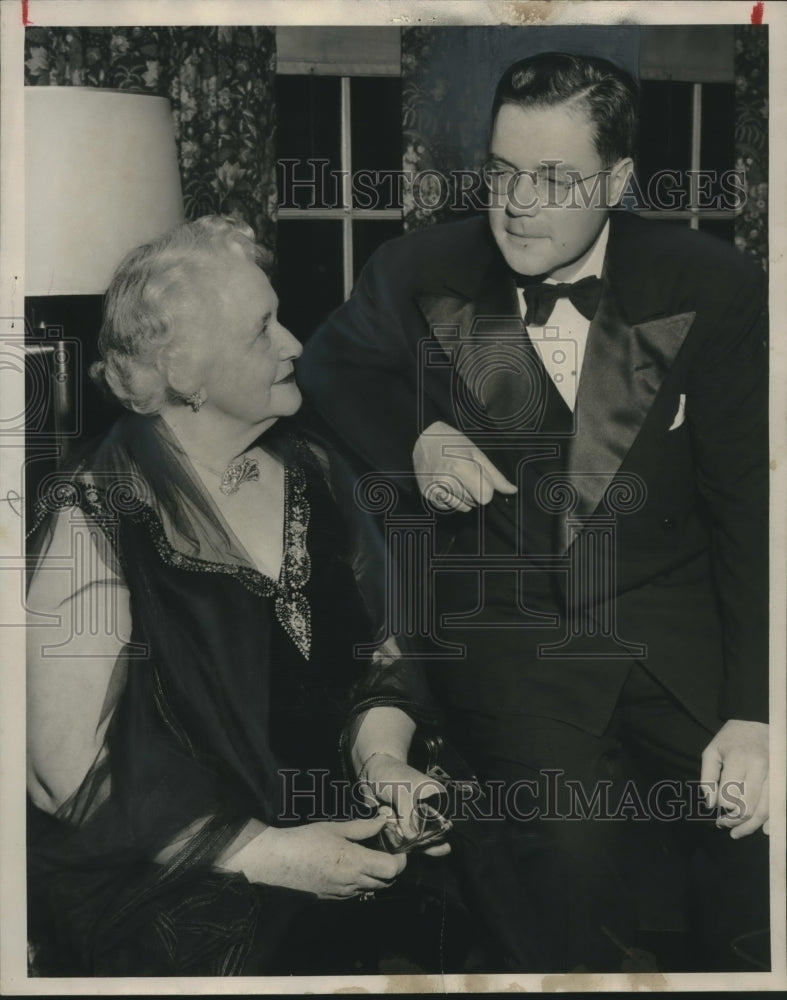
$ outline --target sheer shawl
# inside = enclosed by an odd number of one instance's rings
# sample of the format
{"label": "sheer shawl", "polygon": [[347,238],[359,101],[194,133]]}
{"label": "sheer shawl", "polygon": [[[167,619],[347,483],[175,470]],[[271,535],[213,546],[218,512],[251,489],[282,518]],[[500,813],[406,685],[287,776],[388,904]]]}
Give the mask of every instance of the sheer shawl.
{"label": "sheer shawl", "polygon": [[285,545],[281,574],[276,581],[259,573],[205,490],[200,479],[161,419],[128,415],[70,474],[57,476],[45,486],[30,539],[31,563],[42,568],[61,519],[76,516],[87,525],[107,578],[117,578],[129,594],[130,635],[119,651],[104,706],[105,735],[92,766],[76,791],[52,817],[30,806],[29,861],[30,932],[52,974],[183,971],[214,956],[211,968],[227,973],[243,971],[253,939],[258,952],[272,951],[305,894],[269,887],[250,887],[245,878],[217,870],[216,861],[252,816],[263,823],[302,822],[282,799],[281,767],[338,769],[338,736],[343,720],[375,704],[399,705],[426,728],[434,722],[424,683],[413,666],[386,660],[373,665],[354,656],[356,644],[371,644],[376,634],[369,610],[381,605],[374,583],[385,579],[373,535],[353,519],[345,470],[322,448],[279,425],[265,435],[264,446],[279,455],[285,467]]}

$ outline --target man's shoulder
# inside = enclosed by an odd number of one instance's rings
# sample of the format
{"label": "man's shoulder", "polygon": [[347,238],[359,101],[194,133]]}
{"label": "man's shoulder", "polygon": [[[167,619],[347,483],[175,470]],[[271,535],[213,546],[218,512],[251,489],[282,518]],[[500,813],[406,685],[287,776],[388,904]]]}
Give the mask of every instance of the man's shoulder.
{"label": "man's shoulder", "polygon": [[475,216],[468,219],[435,224],[403,235],[386,242],[374,254],[370,260],[371,266],[384,267],[398,266],[414,273],[422,273],[450,269],[453,263],[465,261],[468,255],[488,252],[491,248],[488,222],[485,216]]}
{"label": "man's shoulder", "polygon": [[613,214],[612,227],[617,250],[630,260],[631,255],[668,272],[698,277],[707,274],[724,272],[745,279],[755,279],[762,276],[761,268],[753,258],[743,253],[729,242],[716,236],[692,229],[686,223],[644,219],[629,210]]}
{"label": "man's shoulder", "polygon": [[659,314],[692,311],[721,320],[732,315],[744,307],[753,308],[764,300],[766,284],[765,274],[754,259],[743,253],[730,243],[705,233],[692,230],[687,225],[640,218],[627,211],[613,215],[606,265],[608,278],[624,314],[632,321]]}

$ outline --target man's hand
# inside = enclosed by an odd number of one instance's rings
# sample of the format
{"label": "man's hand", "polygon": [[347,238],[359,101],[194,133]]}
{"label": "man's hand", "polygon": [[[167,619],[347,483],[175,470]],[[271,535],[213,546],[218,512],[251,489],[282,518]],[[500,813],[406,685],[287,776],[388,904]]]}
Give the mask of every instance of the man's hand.
{"label": "man's hand", "polygon": [[496,490],[505,494],[515,494],[518,488],[508,481],[482,451],[475,446],[469,438],[446,423],[437,420],[420,435],[413,449],[413,466],[421,493],[437,509],[467,512],[479,504],[488,504]]}
{"label": "man's hand", "polygon": [[704,792],[709,807],[728,811],[717,820],[717,826],[731,829],[730,835],[734,840],[749,835],[762,826],[764,833],[769,833],[768,771],[769,767],[768,725],[754,721],[728,720],[702,753],[701,783],[710,783],[711,789]]}

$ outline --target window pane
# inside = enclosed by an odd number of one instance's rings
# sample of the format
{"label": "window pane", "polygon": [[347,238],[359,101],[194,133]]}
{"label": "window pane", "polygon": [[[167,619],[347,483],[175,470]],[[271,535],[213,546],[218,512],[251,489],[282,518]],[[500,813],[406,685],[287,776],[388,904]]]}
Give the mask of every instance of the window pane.
{"label": "window pane", "polygon": [[353,189],[353,206],[361,208],[401,208],[400,185],[394,173],[398,174],[402,167],[402,149],[401,145],[402,123],[401,78],[395,77],[367,78],[357,77],[350,80],[351,110],[351,151],[354,182]]}
{"label": "window pane", "polygon": [[341,230],[341,222],[318,220],[279,220],[278,227],[278,277],[276,284],[280,301],[279,318],[301,341],[305,341],[317,326],[343,299]]}
{"label": "window pane", "polygon": [[735,223],[733,217],[728,220],[717,219],[711,220],[700,220],[700,230],[721,238],[731,243],[734,243],[735,231]]}
{"label": "window pane", "polygon": [[[643,81],[641,91],[639,142],[637,173],[641,191],[652,208],[669,208],[676,209],[688,207],[688,186],[685,172],[690,168],[691,146],[691,109],[692,83],[657,81]],[[679,176],[672,178],[665,171],[679,172]]]}
{"label": "window pane", "polygon": [[353,241],[354,259],[353,263],[354,281],[357,277],[370,255],[383,243],[403,234],[403,220],[369,220],[369,221],[353,221]]}
{"label": "window pane", "polygon": [[[340,170],[340,81],[338,77],[306,76],[278,76],[276,80],[277,132],[277,175],[280,207],[332,207],[338,205],[336,180],[330,172]],[[309,164],[306,160],[327,160],[325,165]],[[298,163],[282,163],[283,160],[296,160]]]}
{"label": "window pane", "polygon": [[722,209],[733,208],[737,191],[734,185],[727,184],[723,175],[733,169],[735,161],[734,138],[734,86],[730,84],[704,84],[702,91],[702,116],[700,160],[703,177],[702,199],[700,203],[701,208]]}
{"label": "window pane", "polygon": [[688,212],[685,217],[679,218],[674,218],[664,217],[654,220],[661,224],[666,224],[678,227],[689,227],[691,219]]}
{"label": "window pane", "polygon": [[734,147],[734,125],[735,103],[734,86],[730,84],[702,84],[702,115],[700,163],[703,169],[722,171],[733,167],[735,158]]}

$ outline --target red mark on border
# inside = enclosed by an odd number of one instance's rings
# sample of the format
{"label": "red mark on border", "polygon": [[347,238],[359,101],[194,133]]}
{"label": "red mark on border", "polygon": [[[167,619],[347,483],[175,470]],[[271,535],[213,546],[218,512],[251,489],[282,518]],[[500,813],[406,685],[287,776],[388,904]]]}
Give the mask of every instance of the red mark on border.
{"label": "red mark on border", "polygon": [[22,14],[22,21],[24,26],[28,26],[32,24],[32,22],[29,17],[29,0],[21,0]]}
{"label": "red mark on border", "polygon": [[764,11],[764,2],[758,2],[753,5],[751,16],[751,25],[761,25],[762,23]]}

